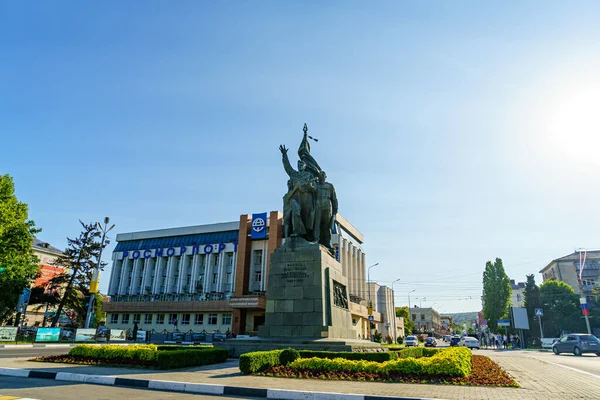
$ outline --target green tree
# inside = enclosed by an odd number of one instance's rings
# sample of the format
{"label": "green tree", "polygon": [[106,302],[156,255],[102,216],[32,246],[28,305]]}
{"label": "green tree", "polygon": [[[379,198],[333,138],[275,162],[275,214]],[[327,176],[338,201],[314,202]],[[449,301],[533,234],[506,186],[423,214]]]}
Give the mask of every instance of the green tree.
{"label": "green tree", "polygon": [[541,333],[539,331],[539,324],[534,321],[535,311],[536,308],[541,308],[540,297],[539,289],[535,282],[535,274],[527,275],[526,276],[527,279],[524,292],[524,303],[527,313],[529,321],[530,329],[531,334],[538,337],[541,337]]}
{"label": "green tree", "polygon": [[406,337],[406,335],[410,335],[412,334],[415,327],[415,323],[412,320],[410,316],[410,312],[408,306],[404,306],[402,307],[397,307],[396,310],[396,317],[402,317],[404,320],[404,331]]}
{"label": "green tree", "polygon": [[548,280],[539,287],[540,304],[544,311],[543,322],[544,337],[558,337],[564,332],[586,331],[585,323],[581,317],[581,312],[579,302],[579,297],[575,292],[571,286],[563,282],[559,282],[555,280]]}
{"label": "green tree", "polygon": [[509,311],[511,291],[510,281],[505,272],[501,258],[496,258],[495,262],[487,261],[483,275],[483,300],[484,302],[483,313],[488,323],[489,328],[493,331],[497,331],[497,320],[507,316]]}
{"label": "green tree", "polygon": [[18,201],[14,192],[14,184],[12,178],[8,175],[0,175],[0,325],[9,319],[13,314],[20,295],[24,288],[29,287],[39,272],[39,261],[33,253],[32,247],[34,236],[39,230],[35,228],[34,222],[28,219],[28,205]]}
{"label": "green tree", "polygon": [[57,310],[52,322],[52,327],[56,326],[61,313],[65,307],[72,309],[77,313],[77,324],[81,326],[86,314],[86,298],[89,298],[89,285],[91,281],[93,271],[96,266],[101,246],[100,239],[101,233],[97,223],[87,224],[80,221],[83,229],[79,236],[75,239],[67,238],[68,246],[63,255],[58,256],[54,264],[63,267],[65,272],[52,280],[55,287],[64,287],[64,292]]}

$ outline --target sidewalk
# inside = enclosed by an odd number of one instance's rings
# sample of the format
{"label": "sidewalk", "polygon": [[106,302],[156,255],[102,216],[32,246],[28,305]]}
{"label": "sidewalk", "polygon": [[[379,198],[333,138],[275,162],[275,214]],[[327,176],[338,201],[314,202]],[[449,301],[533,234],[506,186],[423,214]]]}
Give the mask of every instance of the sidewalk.
{"label": "sidewalk", "polygon": [[[92,382],[108,384],[126,384],[165,390],[183,391],[187,384],[203,384],[199,387],[210,388],[234,387],[241,389],[259,389],[245,392],[247,396],[266,397],[268,388],[273,393],[269,398],[316,398],[312,396],[302,396],[298,392],[295,397],[276,397],[277,389],[304,392],[308,389],[315,392],[339,393],[365,395],[373,399],[379,396],[389,396],[409,398],[515,400],[595,399],[600,391],[600,379],[579,374],[575,371],[557,367],[534,358],[519,356],[519,352],[493,354],[487,351],[486,354],[496,361],[521,384],[520,388],[472,387],[445,385],[411,384],[366,382],[328,381],[246,376],[239,372],[237,360],[230,360],[222,364],[171,371],[147,371],[136,369],[83,366],[30,362],[22,358],[14,358],[0,359],[0,368],[14,368],[22,370],[35,370],[38,377],[45,375],[50,379],[56,372],[102,376],[105,378],[90,378]],[[364,399],[364,396],[346,396],[340,397],[331,395],[326,397]],[[162,381],[162,383],[149,384],[146,380]],[[21,376],[29,376],[25,371],[21,371]],[[80,377],[71,380],[82,382]],[[60,374],[64,378],[71,376],[66,374]]]}

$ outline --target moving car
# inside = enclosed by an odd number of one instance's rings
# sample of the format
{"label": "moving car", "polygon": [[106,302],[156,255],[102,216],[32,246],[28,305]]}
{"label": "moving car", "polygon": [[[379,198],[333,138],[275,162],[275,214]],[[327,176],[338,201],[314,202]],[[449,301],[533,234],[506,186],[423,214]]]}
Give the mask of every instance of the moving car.
{"label": "moving car", "polygon": [[413,346],[418,347],[419,345],[417,336],[409,335],[411,336],[407,336],[405,340],[405,346],[408,347]]}
{"label": "moving car", "polygon": [[555,355],[565,352],[572,353],[577,356],[580,356],[584,353],[594,353],[600,357],[600,341],[596,336],[588,334],[569,334],[561,337],[558,341],[553,344],[552,349]]}
{"label": "moving car", "polygon": [[437,342],[435,338],[433,337],[430,337],[426,338],[424,345],[426,347],[437,347]]}
{"label": "moving car", "polygon": [[450,340],[450,346],[455,346],[459,345],[459,344],[461,340],[459,336],[452,336],[452,338]]}
{"label": "moving car", "polygon": [[460,340],[459,345],[467,347],[471,349],[476,348],[474,349],[479,349],[480,347],[480,343],[478,339],[477,338],[465,336]]}

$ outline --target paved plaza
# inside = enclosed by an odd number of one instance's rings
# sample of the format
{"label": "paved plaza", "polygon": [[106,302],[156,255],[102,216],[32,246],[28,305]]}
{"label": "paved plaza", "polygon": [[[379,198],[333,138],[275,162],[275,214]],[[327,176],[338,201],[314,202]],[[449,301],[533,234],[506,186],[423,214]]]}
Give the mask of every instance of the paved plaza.
{"label": "paved plaza", "polygon": [[212,384],[269,389],[285,389],[290,390],[361,394],[378,396],[400,396],[420,398],[451,399],[538,399],[542,400],[559,399],[596,399],[600,390],[600,358],[594,355],[590,356],[576,357],[568,355],[555,356],[550,353],[523,351],[502,351],[482,350],[475,353],[489,356],[496,361],[519,382],[521,388],[471,387],[444,385],[411,384],[364,382],[348,382],[292,379],[250,376],[242,375],[237,367],[237,359],[219,365],[207,366],[174,371],[142,371],[135,369],[36,363],[27,361],[26,358],[8,358],[0,359],[0,367],[126,377],[131,378]]}

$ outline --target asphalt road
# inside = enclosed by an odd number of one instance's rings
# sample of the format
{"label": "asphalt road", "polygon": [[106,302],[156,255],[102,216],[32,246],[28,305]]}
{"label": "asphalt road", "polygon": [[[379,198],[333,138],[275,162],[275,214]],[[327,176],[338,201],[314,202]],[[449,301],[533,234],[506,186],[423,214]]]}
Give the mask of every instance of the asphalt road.
{"label": "asphalt road", "polygon": [[41,347],[39,348],[0,348],[0,358],[4,358],[25,357],[31,358],[39,356],[51,355],[60,354],[66,354],[71,348],[49,348]]}
{"label": "asphalt road", "polygon": [[0,399],[3,396],[15,396],[43,400],[80,400],[84,398],[88,400],[113,400],[117,399],[138,400],[158,400],[167,399],[190,400],[208,399],[212,400],[225,399],[223,400],[255,399],[246,397],[231,397],[176,393],[141,389],[124,388],[112,386],[91,385],[56,381],[43,379],[23,378],[5,377],[0,375]]}
{"label": "asphalt road", "polygon": [[563,368],[578,372],[585,374],[593,375],[600,379],[600,357],[593,354],[585,354],[581,356],[575,356],[571,354],[567,354],[555,355],[551,352],[547,352],[510,350],[505,351],[489,350],[475,350],[473,354],[489,355],[492,351],[495,356],[501,357],[504,356],[514,356],[535,358],[545,363],[553,365],[557,368]]}

